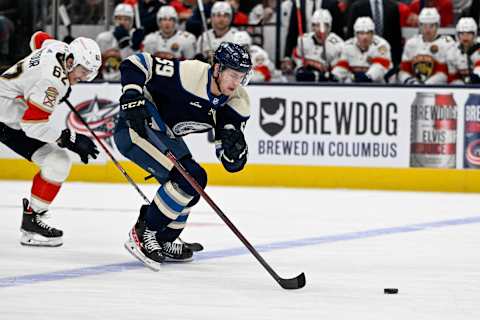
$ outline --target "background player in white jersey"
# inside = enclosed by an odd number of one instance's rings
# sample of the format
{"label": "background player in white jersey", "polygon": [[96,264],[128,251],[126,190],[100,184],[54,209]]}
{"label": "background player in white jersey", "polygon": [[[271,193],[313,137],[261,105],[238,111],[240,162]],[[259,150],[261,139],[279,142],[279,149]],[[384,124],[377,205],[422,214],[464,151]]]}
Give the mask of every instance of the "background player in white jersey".
{"label": "background player in white jersey", "polygon": [[281,72],[275,69],[273,62],[269,58],[267,52],[261,47],[257,45],[252,45],[252,40],[248,32],[244,31],[239,31],[234,34],[234,38],[233,42],[241,46],[250,53],[251,58],[252,62],[252,68],[251,81],[258,82],[280,81],[281,76]]}
{"label": "background player in white jersey", "polygon": [[386,73],[392,66],[390,45],[386,40],[381,37],[374,34],[375,27],[373,21],[370,17],[358,17],[354,25],[355,36],[345,42],[342,51],[341,56],[336,65],[332,71],[333,76],[340,81],[345,82],[350,82],[367,83],[372,82],[381,83],[385,82],[384,78]]}
{"label": "background player in white jersey", "polygon": [[99,34],[96,39],[102,53],[103,65],[101,74],[104,80],[120,80],[120,73],[119,68],[121,61],[135,52],[141,49],[141,45],[144,38],[144,32],[142,28],[135,29],[133,28],[134,18],[134,12],[132,6],[128,4],[118,4],[115,8],[113,13],[114,27],[112,30],[106,31]]}
{"label": "background player in white jersey", "polygon": [[197,57],[203,61],[207,61],[213,53],[219,46],[223,42],[232,42],[234,34],[238,30],[231,26],[233,12],[229,3],[225,1],[216,1],[212,7],[211,12],[211,22],[212,28],[202,34],[197,41]]}
{"label": "background player in white jersey", "polygon": [[472,17],[466,17],[459,20],[456,26],[457,41],[454,46],[452,46],[447,55],[448,73],[448,77],[449,83],[457,84],[476,83],[480,83],[480,40],[477,36],[478,25]]}
{"label": "background player in white jersey", "polygon": [[144,51],[155,55],[161,58],[170,59],[176,58],[179,59],[190,59],[194,58],[195,54],[196,39],[194,35],[188,32],[179,30],[177,29],[178,15],[174,8],[171,6],[166,5],[161,7],[157,13],[157,22],[159,27],[159,31],[152,33],[146,36],[144,42]]}
{"label": "background player in white jersey", "polygon": [[[86,38],[76,38],[70,45],[56,40],[46,40],[40,49],[35,50],[31,54],[3,73],[0,77],[0,142],[28,160],[36,164],[40,169],[33,179],[30,201],[23,199],[23,211],[21,244],[39,246],[58,246],[62,244],[62,231],[49,226],[42,221],[42,217],[57,194],[63,181],[68,177],[71,165],[71,161],[65,148],[77,153],[84,163],[88,163],[89,157],[97,158],[98,150],[90,138],[80,134],[76,134],[68,129],[61,130],[50,122],[50,117],[62,98],[67,97],[71,86],[81,81],[90,81],[96,76],[101,63],[100,50],[94,40]],[[41,43],[33,39],[34,49]]]}
{"label": "background player in white jersey", "polygon": [[447,82],[447,65],[446,56],[454,42],[450,37],[438,35],[438,30],[440,23],[440,16],[436,8],[423,8],[419,16],[420,30],[420,34],[408,39],[403,52],[398,79],[400,83],[411,84],[443,84]]}
{"label": "background player in white jersey", "polygon": [[298,38],[297,47],[295,51],[296,65],[297,63],[296,78],[297,81],[328,81],[330,77],[330,73],[340,57],[344,43],[343,39],[331,31],[332,21],[332,17],[328,10],[322,9],[315,11],[311,19],[312,29],[314,31],[305,34]]}

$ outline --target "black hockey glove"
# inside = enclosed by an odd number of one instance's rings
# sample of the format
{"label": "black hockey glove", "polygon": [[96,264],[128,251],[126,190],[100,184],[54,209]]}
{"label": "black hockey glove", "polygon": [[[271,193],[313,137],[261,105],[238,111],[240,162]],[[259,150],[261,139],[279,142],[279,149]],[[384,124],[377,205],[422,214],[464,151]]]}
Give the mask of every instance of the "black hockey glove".
{"label": "black hockey glove", "polygon": [[78,154],[80,158],[83,163],[87,164],[90,156],[94,159],[96,159],[99,152],[96,146],[91,139],[86,136],[82,134],[77,134],[69,129],[64,129],[61,134],[61,135],[57,141],[58,145],[62,148],[66,148]]}
{"label": "black hockey glove", "polygon": [[114,28],[113,34],[118,43],[120,49],[122,49],[128,46],[129,45],[130,37],[128,30],[126,29],[122,26],[118,26]]}
{"label": "black hockey glove", "polygon": [[120,108],[121,116],[126,120],[129,127],[131,128],[142,137],[146,139],[147,135],[145,125],[151,126],[151,117],[146,107],[147,102],[144,96],[134,90],[127,90],[120,98]]}
{"label": "black hockey glove", "polygon": [[356,72],[358,73],[354,73],[354,82],[359,83],[372,83],[372,79],[365,73],[361,72]]}
{"label": "black hockey glove", "polygon": [[139,50],[145,35],[144,34],[144,29],[142,28],[137,28],[133,33],[131,39],[131,48],[134,50]]}
{"label": "black hockey glove", "polygon": [[245,157],[247,153],[247,145],[242,131],[236,129],[231,125],[227,125],[225,129],[220,129],[218,133],[218,137],[222,143],[223,154],[227,161],[236,161]]}
{"label": "black hockey glove", "polygon": [[480,82],[480,76],[475,73],[472,72],[470,75],[470,83],[475,84],[479,84]]}

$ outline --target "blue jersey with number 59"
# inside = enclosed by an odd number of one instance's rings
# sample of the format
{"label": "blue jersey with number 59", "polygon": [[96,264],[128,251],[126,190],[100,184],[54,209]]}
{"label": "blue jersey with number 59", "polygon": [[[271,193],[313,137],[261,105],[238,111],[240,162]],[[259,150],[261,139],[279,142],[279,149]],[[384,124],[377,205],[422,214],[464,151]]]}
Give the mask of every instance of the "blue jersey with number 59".
{"label": "blue jersey with number 59", "polygon": [[220,129],[229,124],[243,131],[246,122],[250,114],[250,104],[248,96],[244,88],[240,86],[231,97],[222,95],[216,96],[210,92],[211,71],[211,65],[196,60],[176,61],[161,59],[146,53],[139,53],[131,56],[122,62],[120,69],[123,92],[130,89],[137,90],[151,100],[157,107],[160,119],[154,118],[156,122],[162,121],[177,136],[183,136],[190,133],[203,132],[213,129]]}

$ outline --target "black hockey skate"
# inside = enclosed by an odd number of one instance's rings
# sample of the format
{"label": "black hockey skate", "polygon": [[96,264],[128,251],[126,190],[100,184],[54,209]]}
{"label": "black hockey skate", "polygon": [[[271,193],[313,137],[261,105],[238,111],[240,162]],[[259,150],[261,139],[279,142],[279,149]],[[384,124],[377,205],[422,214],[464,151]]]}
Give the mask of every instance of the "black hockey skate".
{"label": "black hockey skate", "polygon": [[193,251],[186,244],[171,242],[162,242],[161,245],[162,249],[162,253],[165,258],[165,262],[189,262],[193,260]]}
{"label": "black hockey skate", "polygon": [[[202,244],[195,242],[191,243],[185,241],[180,238],[176,239],[181,242],[184,246],[193,252],[199,252],[204,250],[204,248]],[[145,219],[145,215],[148,208],[148,205],[142,205],[140,210],[140,214],[137,221],[144,221]],[[157,238],[157,239],[159,243],[163,242],[162,239]]]}
{"label": "black hockey skate", "polygon": [[161,267],[161,264],[165,259],[162,253],[162,248],[156,238],[156,231],[149,230],[146,226],[144,221],[139,220],[130,231],[129,238],[125,243],[125,247],[132,255],[143,263],[149,268],[155,271],[159,271]]}
{"label": "black hockey skate", "polygon": [[23,209],[22,224],[20,230],[22,234],[20,241],[21,245],[32,246],[55,247],[61,246],[63,243],[63,231],[53,228],[42,221],[42,217],[47,212],[36,212],[29,208],[29,202],[27,199],[23,199]]}

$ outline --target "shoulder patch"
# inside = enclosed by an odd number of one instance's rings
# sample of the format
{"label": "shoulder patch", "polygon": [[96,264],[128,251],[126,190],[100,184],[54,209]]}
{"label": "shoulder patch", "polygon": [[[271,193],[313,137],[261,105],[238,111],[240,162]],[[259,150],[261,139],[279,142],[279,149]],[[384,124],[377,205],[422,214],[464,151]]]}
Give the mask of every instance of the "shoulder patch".
{"label": "shoulder patch", "polygon": [[384,54],[387,52],[387,47],[384,45],[382,45],[378,47],[378,52],[383,55]]}
{"label": "shoulder patch", "polygon": [[59,94],[58,90],[54,87],[48,87],[45,92],[45,96],[43,102],[44,105],[48,107],[52,108],[56,105],[56,101],[59,95]]}

